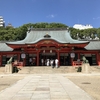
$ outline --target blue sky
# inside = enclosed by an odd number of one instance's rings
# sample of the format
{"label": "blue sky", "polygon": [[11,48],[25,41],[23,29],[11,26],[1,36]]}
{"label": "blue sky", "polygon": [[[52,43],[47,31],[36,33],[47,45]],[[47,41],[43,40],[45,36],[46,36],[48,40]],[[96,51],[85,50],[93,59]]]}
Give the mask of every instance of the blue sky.
{"label": "blue sky", "polygon": [[100,0],[0,0],[0,16],[3,16],[4,19],[6,24],[11,23],[14,27],[18,27],[24,25],[22,24],[33,23],[44,22],[51,23],[53,22],[58,23],[62,23],[67,25],[71,27],[75,24],[82,24],[84,25],[89,24],[93,26],[95,28],[99,28],[100,26]]}

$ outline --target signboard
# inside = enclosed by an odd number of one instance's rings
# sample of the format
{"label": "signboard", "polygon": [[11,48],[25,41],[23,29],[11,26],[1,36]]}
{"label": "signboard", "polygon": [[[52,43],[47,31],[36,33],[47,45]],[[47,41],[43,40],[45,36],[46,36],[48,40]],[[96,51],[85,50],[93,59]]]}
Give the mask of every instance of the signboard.
{"label": "signboard", "polygon": [[68,56],[68,53],[60,53],[60,56]]}
{"label": "signboard", "polygon": [[85,54],[85,57],[92,57],[92,55],[90,54]]}

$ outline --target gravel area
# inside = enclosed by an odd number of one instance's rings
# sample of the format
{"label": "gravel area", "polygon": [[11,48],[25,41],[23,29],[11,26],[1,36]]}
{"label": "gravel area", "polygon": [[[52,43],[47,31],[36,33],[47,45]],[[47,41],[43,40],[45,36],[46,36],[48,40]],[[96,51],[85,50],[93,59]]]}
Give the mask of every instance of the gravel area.
{"label": "gravel area", "polygon": [[71,81],[77,85],[85,91],[90,95],[96,100],[100,100],[100,76],[67,76],[67,78],[71,80]]}
{"label": "gravel area", "polygon": [[0,76],[0,91],[1,91],[14,84],[18,81],[24,78],[26,76]]}

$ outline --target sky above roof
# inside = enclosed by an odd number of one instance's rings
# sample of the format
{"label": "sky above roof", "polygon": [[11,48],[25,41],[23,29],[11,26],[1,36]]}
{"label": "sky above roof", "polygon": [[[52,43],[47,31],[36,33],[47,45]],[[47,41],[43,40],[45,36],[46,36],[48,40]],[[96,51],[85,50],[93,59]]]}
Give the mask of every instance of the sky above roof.
{"label": "sky above roof", "polygon": [[52,23],[62,23],[68,25],[70,27],[71,27],[75,24],[80,24],[85,25],[89,24],[93,26],[95,28],[99,28],[100,26],[100,0],[0,0],[0,16],[3,16],[4,20],[6,24],[11,23],[14,27],[18,27],[24,25],[22,24],[33,23],[39,23],[43,22]]}

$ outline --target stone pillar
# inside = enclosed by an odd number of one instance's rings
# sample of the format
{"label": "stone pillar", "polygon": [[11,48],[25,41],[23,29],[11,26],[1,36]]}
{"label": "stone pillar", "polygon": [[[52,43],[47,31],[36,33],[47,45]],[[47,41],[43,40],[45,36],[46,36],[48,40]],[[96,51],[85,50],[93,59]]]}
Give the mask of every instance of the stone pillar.
{"label": "stone pillar", "polygon": [[5,73],[10,74],[11,74],[13,69],[12,68],[12,64],[6,64],[5,67]]}
{"label": "stone pillar", "polygon": [[90,73],[91,71],[90,72],[90,67],[89,63],[83,63],[82,66],[82,72],[85,73]]}

